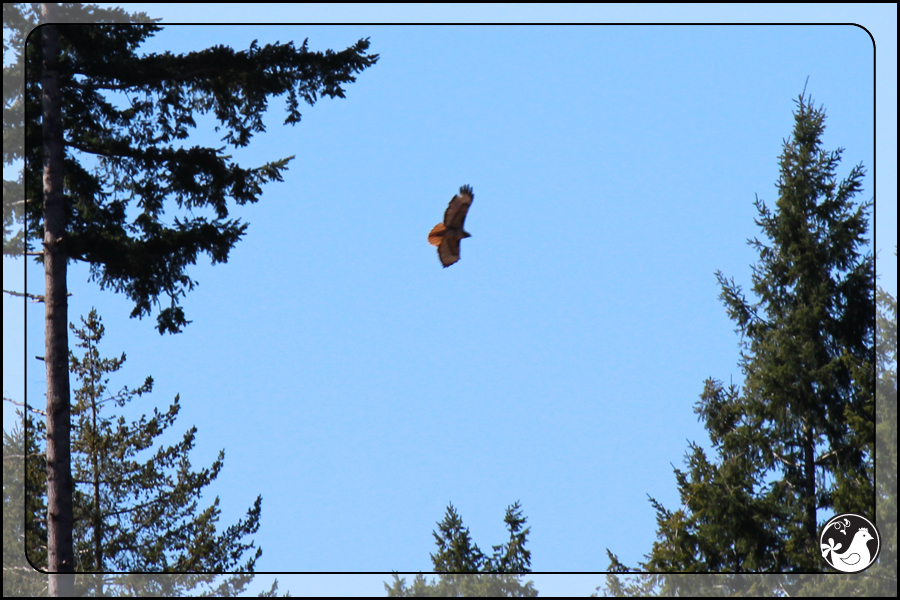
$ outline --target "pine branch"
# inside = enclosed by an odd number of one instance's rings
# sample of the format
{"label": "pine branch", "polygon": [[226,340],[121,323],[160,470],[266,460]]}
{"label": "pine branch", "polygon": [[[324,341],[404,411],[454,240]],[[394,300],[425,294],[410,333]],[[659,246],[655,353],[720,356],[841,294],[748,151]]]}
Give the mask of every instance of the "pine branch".
{"label": "pine branch", "polygon": [[[46,412],[40,410],[31,406],[27,406],[23,403],[10,399],[12,398],[3,397],[3,401],[8,402],[14,405],[26,408],[31,412],[46,417]],[[35,357],[37,358],[44,359],[41,357]]]}
{"label": "pine branch", "polygon": [[[27,293],[18,292],[10,290],[2,289],[3,292],[15,297],[21,297],[30,299],[36,303],[45,301],[44,295],[38,295]],[[44,253],[26,253],[29,255],[41,255]],[[72,293],[67,293],[67,297],[72,296]]]}

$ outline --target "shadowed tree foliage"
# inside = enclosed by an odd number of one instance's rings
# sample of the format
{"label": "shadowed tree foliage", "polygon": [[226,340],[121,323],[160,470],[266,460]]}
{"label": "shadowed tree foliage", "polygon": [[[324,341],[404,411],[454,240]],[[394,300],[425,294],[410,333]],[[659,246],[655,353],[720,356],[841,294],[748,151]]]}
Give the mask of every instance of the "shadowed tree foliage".
{"label": "shadowed tree foliage", "polygon": [[[321,96],[344,98],[344,86],[378,60],[364,38],[342,51],[310,52],[307,43],[252,44],[244,51],[222,45],[184,54],[138,54],[138,47],[162,28],[144,15],[75,4],[4,4],[4,166],[24,161],[23,173],[17,181],[4,181],[4,255],[35,255],[45,271],[45,293],[31,296],[45,304],[45,365],[47,376],[48,561],[51,572],[65,574],[74,571],[70,453],[67,323],[67,268],[70,260],[90,264],[91,279],[102,287],[125,293],[133,303],[132,318],[156,313],[158,332],[179,332],[189,322],[179,302],[196,284],[187,271],[203,253],[215,264],[227,262],[231,250],[246,231],[248,225],[228,215],[233,206],[257,202],[267,181],[280,181],[291,156],[248,168],[236,164],[224,148],[247,146],[253,134],[266,130],[263,123],[270,96],[285,96],[287,125],[300,122],[300,101],[313,105]],[[189,140],[199,114],[214,117],[224,146],[216,148],[197,145]],[[51,577],[51,595],[71,595],[70,577]],[[44,25],[32,33],[39,20]]]}
{"label": "shadowed tree foliage", "polygon": [[[769,241],[749,240],[760,256],[751,271],[756,302],[749,302],[736,282],[717,272],[723,302],[741,337],[741,366],[745,379],[742,387],[708,379],[695,410],[709,434],[714,460],[697,444],[691,443],[685,460],[687,471],[674,470],[683,508],[672,512],[651,497],[657,516],[657,539],[640,570],[660,573],[812,573],[828,571],[818,545],[818,527],[833,513],[851,512],[875,518],[874,458],[875,440],[874,256],[862,249],[867,242],[869,201],[857,204],[852,199],[862,191],[863,166],[854,166],[842,181],[835,175],[843,150],[825,151],[821,144],[826,112],[803,95],[798,98],[793,135],[784,142],[775,210],[757,199],[757,221]],[[811,579],[781,575],[777,580],[745,576],[695,577],[662,575],[606,586],[607,593],[717,594],[797,594]],[[611,554],[613,567],[628,570]]]}
{"label": "shadowed tree foliage", "polygon": [[[602,589],[606,596],[650,596],[665,595],[742,596],[794,595],[813,597],[895,597],[897,593],[897,388],[896,366],[897,336],[897,299],[879,287],[877,294],[878,311],[877,315],[876,366],[878,375],[876,385],[876,453],[876,523],[881,535],[881,550],[878,560],[865,572],[849,575],[832,574],[816,575],[703,575],[659,574],[622,576],[630,571],[609,551],[611,573]],[[669,593],[664,593],[663,582],[668,582]]]}
{"label": "shadowed tree foliage", "polygon": [[463,526],[462,520],[451,503],[448,507],[444,520],[438,524],[439,532],[432,532],[435,539],[438,551],[430,556],[436,572],[445,573],[478,573],[484,565],[486,561],[485,557],[476,544],[472,542],[468,528]]}
{"label": "shadowed tree foliage", "polygon": [[897,298],[879,287],[877,298],[879,308],[877,324],[878,336],[876,365],[878,370],[876,393],[877,420],[876,429],[876,517],[882,540],[882,549],[877,563],[865,573],[874,578],[878,577],[882,582],[877,589],[872,589],[868,594],[882,593],[889,597],[897,597],[897,468],[898,464],[897,443],[898,416],[897,411]]}
{"label": "shadowed tree foliage", "polygon": [[525,547],[530,527],[523,528],[526,520],[517,502],[507,508],[504,520],[510,535],[509,540],[504,544],[492,546],[493,556],[485,556],[471,539],[468,528],[463,526],[462,520],[451,503],[448,507],[444,520],[438,524],[438,531],[433,533],[438,551],[431,555],[434,571],[442,575],[430,582],[421,574],[417,575],[408,587],[405,580],[394,573],[392,585],[384,584],[388,597],[536,597],[537,593],[532,582],[522,583],[519,574],[530,572],[531,553]]}
{"label": "shadowed tree foliage", "polygon": [[[218,496],[205,510],[198,505],[202,491],[218,476],[223,465],[224,451],[211,467],[193,471],[188,455],[195,442],[196,428],[191,428],[175,446],[161,446],[156,442],[174,423],[180,408],[178,396],[167,410],[129,422],[111,413],[153,390],[150,376],[137,389],[110,390],[108,377],[121,369],[126,357],[102,358],[98,348],[105,330],[96,312],[92,310],[79,329],[71,328],[83,355],[70,357],[70,369],[80,384],[74,392],[72,453],[73,457],[76,571],[75,592],[80,595],[148,595],[181,596],[198,594],[233,595],[243,592],[252,579],[256,561],[263,551],[246,539],[258,531],[261,503],[259,496],[242,520],[220,532],[216,530],[220,513]],[[45,570],[47,532],[42,515],[47,484],[36,467],[29,472],[30,480],[25,522],[24,544],[31,564]],[[32,572],[33,577],[10,583],[10,592],[25,591],[41,580],[46,588],[46,577]],[[41,462],[43,436],[28,436],[30,461]],[[21,430],[5,437],[5,449],[14,452],[25,444]],[[20,501],[17,515],[5,521],[4,536],[20,538],[19,532],[8,533],[7,525],[23,523]],[[109,572],[142,573],[172,573],[165,577],[147,576],[90,575]],[[4,497],[22,486],[8,485],[4,468]],[[241,572],[224,578],[214,574]],[[42,432],[39,422],[34,430]]]}
{"label": "shadowed tree foliage", "polygon": [[876,317],[876,433],[876,523],[881,537],[881,549],[877,562],[864,572],[851,576],[805,578],[800,594],[812,596],[867,597],[881,596],[897,597],[897,302],[896,298],[879,286],[876,293],[878,311]]}
{"label": "shadowed tree foliage", "polygon": [[[42,519],[25,519],[25,515],[44,515],[46,511],[45,493],[46,479],[43,453],[40,446],[44,434],[43,422],[33,420],[29,414],[28,437],[21,426],[3,434],[3,597],[34,597],[47,595],[47,576],[36,572],[26,559],[26,555],[43,564],[47,561],[46,544],[46,526]],[[17,409],[20,424],[24,413]],[[4,397],[4,401],[12,403],[11,399]]]}
{"label": "shadowed tree foliage", "polygon": [[[291,156],[249,169],[239,166],[223,149],[191,145],[190,138],[198,115],[213,114],[224,143],[238,148],[248,145],[253,134],[266,130],[263,122],[270,96],[285,96],[287,125],[301,122],[300,101],[312,105],[322,96],[345,98],[344,86],[355,81],[355,74],[376,63],[378,56],[366,53],[370,43],[364,39],[343,51],[310,52],[306,39],[302,44],[252,44],[244,51],[222,45],[181,55],[169,53],[138,55],[139,46],[163,27],[149,22],[59,26],[59,83],[63,116],[65,250],[67,260],[89,262],[93,279],[103,287],[126,293],[134,303],[133,316],[147,316],[158,305],[157,329],[176,333],[187,323],[178,300],[197,283],[186,274],[201,252],[209,255],[213,263],[226,262],[230,251],[248,227],[237,219],[229,219],[229,201],[239,205],[257,202],[267,181],[280,181]],[[17,205],[11,202],[4,221],[4,253],[20,256],[30,241],[43,239],[41,133],[41,36],[32,35],[21,63],[5,70],[6,82],[25,81],[23,85],[4,86],[7,106],[24,108],[26,167]],[[33,14],[22,5],[4,5],[5,25],[20,37]],[[5,165],[23,157],[12,143],[4,146]],[[56,20],[63,20],[76,9],[64,7]],[[150,21],[142,12],[130,19]],[[15,130],[15,123],[4,122],[7,129]]]}

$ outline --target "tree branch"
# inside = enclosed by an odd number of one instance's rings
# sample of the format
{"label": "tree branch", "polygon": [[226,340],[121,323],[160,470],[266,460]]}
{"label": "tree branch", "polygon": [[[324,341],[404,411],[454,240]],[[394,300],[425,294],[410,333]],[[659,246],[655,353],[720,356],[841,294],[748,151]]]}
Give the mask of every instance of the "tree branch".
{"label": "tree branch", "polygon": [[46,417],[46,412],[40,410],[32,406],[27,406],[23,403],[13,400],[7,397],[3,397],[3,401],[8,402],[14,405],[26,408],[32,412],[40,415]]}
{"label": "tree branch", "polygon": [[[44,295],[38,295],[18,292],[10,290],[2,289],[3,292],[11,295],[11,296],[28,298],[35,302],[44,302],[45,300]],[[67,293],[67,297],[72,295],[72,293]],[[28,253],[31,254],[36,254],[34,253]]]}

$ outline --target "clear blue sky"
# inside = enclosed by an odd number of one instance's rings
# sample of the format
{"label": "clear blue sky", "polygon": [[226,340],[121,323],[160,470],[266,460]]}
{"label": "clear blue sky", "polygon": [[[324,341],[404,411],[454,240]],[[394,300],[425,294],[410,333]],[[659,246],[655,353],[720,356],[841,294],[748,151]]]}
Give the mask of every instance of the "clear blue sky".
{"label": "clear blue sky", "polygon": [[[112,384],[137,386],[149,374],[157,382],[152,397],[134,402],[132,413],[149,413],[181,394],[182,412],[166,443],[198,426],[194,466],[208,466],[223,447],[226,466],[206,497],[220,496],[224,526],[240,519],[259,493],[263,496],[259,571],[429,571],[435,526],[451,501],[483,551],[507,539],[502,520],[506,506],[519,500],[531,528],[532,568],[543,572],[599,572],[608,567],[607,548],[633,566],[652,548],[656,524],[648,493],[673,511],[680,506],[671,464],[681,468],[688,441],[709,442],[692,409],[707,377],[739,382],[738,337],[719,300],[716,269],[748,288],[755,254],[745,240],[763,235],[755,224],[755,194],[773,207],[781,142],[791,134],[795,99],[804,87],[828,112],[825,148],[845,147],[841,176],[861,161],[869,171],[861,201],[875,196],[873,46],[867,31],[855,26],[527,26],[221,25],[167,27],[142,48],[147,52],[200,50],[219,43],[234,47],[309,39],[311,50],[342,49],[367,36],[381,59],[347,88],[347,98],[306,106],[298,126],[283,126],[284,104],[275,98],[265,121],[269,130],[232,155],[246,167],[296,154],[283,183],[268,184],[259,203],[233,211],[251,225],[227,264],[211,267],[205,257],[189,272],[200,284],[183,302],[191,324],[181,335],[160,337],[152,319],[129,320],[129,300],[87,282],[87,267],[70,266],[70,321],[97,307],[108,330],[102,349],[107,356],[126,352],[129,360]],[[881,285],[896,295],[896,6],[549,6],[225,5],[122,5],[174,23],[227,22],[857,22],[871,30],[878,47],[878,267]],[[461,184],[474,186],[461,262],[444,270],[425,237]],[[22,301],[4,296],[4,396],[23,397]],[[350,577],[279,576],[280,587],[296,595],[334,593],[382,595],[386,574]],[[27,304],[29,402],[44,403],[42,305]],[[541,595],[588,595],[604,576],[533,576]],[[21,289],[23,261],[4,260],[4,289]],[[189,143],[221,145],[204,126]],[[29,268],[30,290],[42,290],[42,272]],[[4,404],[4,429],[14,421]]]}

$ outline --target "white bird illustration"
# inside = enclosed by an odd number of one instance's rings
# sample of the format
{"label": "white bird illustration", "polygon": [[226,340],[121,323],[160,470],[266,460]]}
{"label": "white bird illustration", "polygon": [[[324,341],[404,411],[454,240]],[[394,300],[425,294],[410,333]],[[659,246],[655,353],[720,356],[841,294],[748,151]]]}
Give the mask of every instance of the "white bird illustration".
{"label": "white bird illustration", "polygon": [[835,551],[840,548],[842,544],[835,544],[833,539],[829,539],[830,547],[826,546],[823,548],[829,548],[822,553],[826,555],[829,549],[832,554],[832,564],[834,564],[843,572],[857,572],[867,567],[871,559],[871,555],[866,542],[875,538],[869,532],[867,528],[861,528],[854,536],[847,551],[841,552]]}

